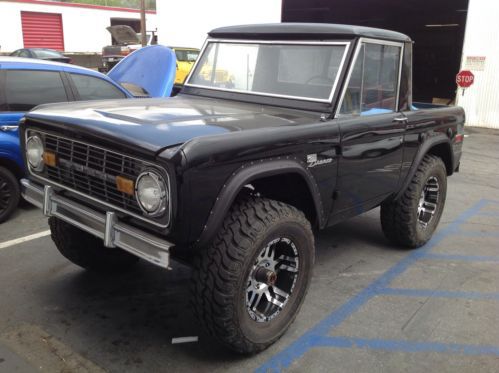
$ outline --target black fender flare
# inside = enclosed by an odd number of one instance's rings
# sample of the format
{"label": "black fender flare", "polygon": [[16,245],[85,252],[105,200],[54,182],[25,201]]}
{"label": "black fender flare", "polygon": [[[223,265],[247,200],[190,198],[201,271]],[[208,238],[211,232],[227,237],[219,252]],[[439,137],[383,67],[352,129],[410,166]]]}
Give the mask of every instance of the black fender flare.
{"label": "black fender flare", "polygon": [[403,182],[397,194],[395,195],[394,200],[398,200],[402,195],[407,188],[413,177],[416,172],[419,165],[423,159],[434,146],[442,144],[447,144],[449,148],[449,152],[451,157],[452,166],[451,169],[454,170],[454,157],[450,140],[446,135],[443,134],[435,136],[429,138],[422,143],[419,149]]}
{"label": "black fender flare", "polygon": [[280,158],[256,161],[244,164],[232,174],[222,188],[209,215],[206,223],[199,237],[196,242],[196,246],[204,246],[212,240],[222,224],[229,210],[242,188],[253,181],[265,177],[292,173],[300,175],[306,183],[313,198],[317,221],[320,226],[324,226],[326,217],[321,200],[319,188],[311,172],[307,169],[306,164],[297,158],[293,157],[278,157]]}

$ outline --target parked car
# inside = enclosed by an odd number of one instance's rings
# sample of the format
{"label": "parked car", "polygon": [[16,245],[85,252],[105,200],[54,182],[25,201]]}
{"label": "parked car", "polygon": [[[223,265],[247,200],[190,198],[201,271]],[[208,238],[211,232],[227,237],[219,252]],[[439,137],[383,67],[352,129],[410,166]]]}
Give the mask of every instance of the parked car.
{"label": "parked car", "polygon": [[[407,35],[385,30],[346,25],[286,23],[227,27],[213,30],[181,92],[175,98],[77,103],[39,107],[27,114],[21,130],[30,175],[22,181],[24,197],[44,210],[57,249],[72,262],[86,269],[106,272],[131,269],[139,257],[166,269],[173,257],[193,265],[192,296],[195,312],[204,327],[226,346],[240,353],[254,353],[269,347],[286,331],[297,315],[311,281],[315,247],[313,229],[320,230],[379,206],[382,229],[388,239],[399,247],[416,248],[428,242],[437,227],[446,201],[447,177],[459,169],[464,133],[464,113],[463,108],[412,104],[412,41]],[[226,70],[233,79],[231,87],[215,78],[217,69]]]}
{"label": "parked car", "polygon": [[[116,45],[111,45],[103,47],[102,52],[102,60],[104,71],[109,71],[119,62],[125,57],[131,53],[141,48],[142,48],[141,39],[141,34],[136,32],[129,25],[114,25],[106,28],[117,43]],[[147,45],[153,45],[157,44],[155,32],[147,32],[146,35]]]}
{"label": "parked car", "polygon": [[48,61],[60,62],[65,63],[70,63],[72,62],[71,58],[63,55],[62,53],[55,50],[42,48],[22,48],[24,49],[19,49],[11,53],[10,56],[14,57],[31,58],[40,59]]}
{"label": "parked car", "polygon": [[176,68],[176,73],[174,85],[174,91],[178,92],[182,87],[187,77],[190,72],[192,67],[197,59],[199,54],[200,50],[195,48],[175,47],[170,47],[175,53],[177,61]]}
{"label": "parked car", "polygon": [[[25,113],[38,105],[48,103],[103,99],[121,99],[134,97],[130,90],[140,91],[137,95],[143,96],[164,97],[170,96],[175,72],[175,57],[172,51],[164,47],[156,46],[145,48],[124,60],[110,76],[85,68],[60,63],[12,57],[0,57],[0,223],[6,220],[18,205],[20,194],[18,180],[26,174],[19,145],[18,123]],[[125,89],[123,85],[130,89]]]}

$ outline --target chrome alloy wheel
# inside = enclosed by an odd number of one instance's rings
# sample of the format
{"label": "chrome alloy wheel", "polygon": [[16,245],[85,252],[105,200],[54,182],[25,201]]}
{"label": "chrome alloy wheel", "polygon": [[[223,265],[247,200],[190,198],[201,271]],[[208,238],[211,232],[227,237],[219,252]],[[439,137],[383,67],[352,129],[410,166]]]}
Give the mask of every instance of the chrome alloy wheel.
{"label": "chrome alloy wheel", "polygon": [[419,223],[423,229],[426,229],[429,223],[430,223],[438,209],[439,197],[439,191],[440,189],[437,177],[432,176],[427,180],[425,185],[422,190],[418,205],[417,214]]}
{"label": "chrome alloy wheel", "polygon": [[256,259],[248,277],[246,295],[246,307],[249,314],[252,319],[258,322],[266,322],[270,321],[274,318],[283,310],[292,294],[299,274],[299,260],[298,251],[295,244],[289,238],[277,238],[267,244]]}

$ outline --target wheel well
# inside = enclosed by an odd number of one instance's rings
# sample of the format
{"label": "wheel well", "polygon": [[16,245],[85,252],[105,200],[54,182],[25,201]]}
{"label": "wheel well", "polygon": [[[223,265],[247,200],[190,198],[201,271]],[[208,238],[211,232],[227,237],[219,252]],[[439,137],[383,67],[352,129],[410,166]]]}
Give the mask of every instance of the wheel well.
{"label": "wheel well", "polygon": [[449,144],[443,143],[436,145],[429,149],[428,153],[426,154],[430,154],[438,157],[441,158],[444,163],[446,167],[447,175],[451,175],[453,172],[453,162],[452,158],[451,151]]}
{"label": "wheel well", "polygon": [[302,211],[313,226],[318,224],[318,218],[314,200],[308,185],[301,175],[293,173],[287,173],[265,177],[251,181],[250,188],[253,192],[270,199],[276,200],[293,206]]}
{"label": "wheel well", "polygon": [[19,179],[24,176],[24,174],[23,170],[19,167],[17,163],[9,159],[4,158],[0,158],[0,166],[7,168],[10,171],[14,174],[17,179]]}

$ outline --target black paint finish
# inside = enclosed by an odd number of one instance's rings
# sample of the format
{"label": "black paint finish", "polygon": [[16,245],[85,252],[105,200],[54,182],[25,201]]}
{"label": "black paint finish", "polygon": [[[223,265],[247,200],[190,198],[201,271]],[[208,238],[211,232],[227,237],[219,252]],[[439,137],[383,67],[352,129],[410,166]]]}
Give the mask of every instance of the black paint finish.
{"label": "black paint finish", "polygon": [[[402,71],[399,112],[367,116],[332,118],[337,101],[318,107],[316,103],[304,102],[294,108],[290,103],[262,96],[250,97],[229,93],[218,93],[209,98],[210,90],[197,91],[189,88],[172,99],[122,100],[42,106],[29,113],[21,129],[21,139],[26,128],[38,128],[155,162],[169,173],[172,184],[173,207],[172,224],[161,232],[143,224],[144,229],[164,235],[180,247],[194,247],[206,244],[213,238],[235,198],[248,184],[259,193],[294,205],[302,210],[317,228],[322,228],[375,207],[384,200],[397,197],[407,184],[421,159],[429,152],[441,156],[447,164],[449,176],[457,168],[461,154],[464,114],[462,108],[427,106],[414,111],[411,93],[411,51],[407,42]],[[226,32],[243,33],[244,29],[216,30],[216,35]],[[359,35],[352,31],[350,35],[355,46]],[[343,86],[347,69],[341,74]]]}

